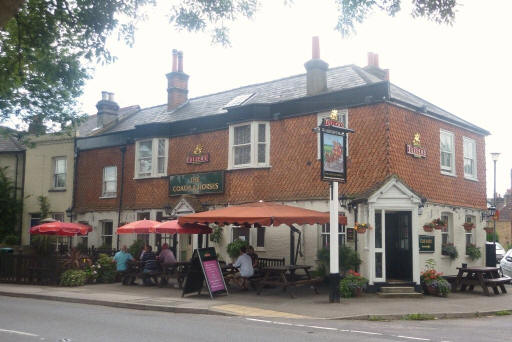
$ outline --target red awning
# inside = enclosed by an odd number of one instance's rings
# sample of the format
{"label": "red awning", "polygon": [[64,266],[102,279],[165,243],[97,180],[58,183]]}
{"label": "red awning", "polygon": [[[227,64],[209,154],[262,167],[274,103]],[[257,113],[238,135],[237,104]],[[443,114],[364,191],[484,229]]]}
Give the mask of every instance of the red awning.
{"label": "red awning", "polygon": [[[258,224],[262,226],[279,225],[283,224],[288,225],[297,224],[301,225],[306,224],[324,224],[329,223],[330,219],[329,213],[321,212],[313,210],[270,202],[257,202],[240,205],[227,207],[219,209],[182,216],[178,218],[179,224],[192,223],[207,223],[230,224]],[[346,224],[346,217],[340,215],[340,224]]]}
{"label": "red awning", "polygon": [[206,225],[200,224],[184,224],[182,225],[178,223],[178,220],[172,220],[170,221],[162,222],[154,228],[155,233],[166,234],[210,234],[212,231],[212,229]]}
{"label": "red awning", "polygon": [[92,227],[83,224],[70,222],[64,222],[56,221],[54,222],[50,222],[38,225],[30,228],[30,234],[54,235],[63,236],[86,235],[92,231]]}

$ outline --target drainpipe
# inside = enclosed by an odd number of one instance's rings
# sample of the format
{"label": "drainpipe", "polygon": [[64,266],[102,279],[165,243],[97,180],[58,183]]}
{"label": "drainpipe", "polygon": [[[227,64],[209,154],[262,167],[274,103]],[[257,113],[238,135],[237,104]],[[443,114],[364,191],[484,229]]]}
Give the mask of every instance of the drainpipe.
{"label": "drainpipe", "polygon": [[[355,247],[354,249],[357,254],[358,248],[358,235],[356,231],[354,232],[355,238]],[[358,206],[356,205],[354,209],[354,213],[355,221],[353,222],[358,222]],[[356,266],[356,272],[359,272],[359,266]]]}
{"label": "drainpipe", "polygon": [[[22,177],[21,196],[21,201],[19,219],[19,236],[20,246],[22,243],[22,227],[23,229],[22,222],[23,215],[24,193],[25,178],[26,162],[26,150],[23,151],[23,156],[22,161],[23,159]],[[17,163],[17,169],[18,167],[18,161]],[[18,160],[18,155],[17,158]],[[17,173],[18,169],[16,172]]]}
{"label": "drainpipe", "polygon": [[70,222],[73,222],[73,215],[75,204],[76,189],[77,185],[78,174],[77,170],[79,155],[79,149],[77,148],[76,135],[73,140],[74,144],[74,161],[73,166],[74,164],[73,175],[73,181],[72,194],[71,211]]}
{"label": "drainpipe", "polygon": [[[124,175],[125,161],[126,145],[120,148],[121,154],[121,178],[119,199],[118,214],[118,220],[117,225],[119,228],[121,215],[123,197],[124,183]],[[117,235],[117,248],[119,251],[119,247],[120,239],[118,233]]]}

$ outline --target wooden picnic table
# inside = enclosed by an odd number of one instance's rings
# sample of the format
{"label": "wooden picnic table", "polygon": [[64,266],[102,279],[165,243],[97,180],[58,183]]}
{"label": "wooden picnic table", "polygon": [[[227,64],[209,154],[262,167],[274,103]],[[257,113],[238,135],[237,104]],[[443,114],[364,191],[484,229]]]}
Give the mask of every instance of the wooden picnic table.
{"label": "wooden picnic table", "polygon": [[[306,285],[311,285],[313,288],[316,294],[318,294],[318,290],[315,285],[321,279],[312,277],[309,271],[312,266],[306,265],[284,265],[280,266],[269,266],[261,269],[264,275],[262,280],[258,281],[257,294],[259,295],[265,285],[282,287],[284,291],[292,287],[296,288],[297,286]],[[295,298],[293,291],[288,291],[291,297]],[[305,274],[298,274],[296,273],[301,270]]]}
{"label": "wooden picnic table", "polygon": [[491,295],[488,288],[491,287],[496,295],[500,294],[498,288],[500,288],[503,293],[507,293],[504,285],[510,282],[511,278],[500,276],[498,267],[458,267],[458,272],[453,291],[464,291],[468,288],[469,291],[473,291],[475,285],[482,287],[484,294],[488,296]]}
{"label": "wooden picnic table", "polygon": [[178,287],[181,289],[183,285],[184,280],[189,269],[192,263],[189,261],[184,261],[180,262],[161,264],[162,272],[160,276],[160,281],[159,283],[161,287],[167,284],[169,279],[175,277],[178,283]]}

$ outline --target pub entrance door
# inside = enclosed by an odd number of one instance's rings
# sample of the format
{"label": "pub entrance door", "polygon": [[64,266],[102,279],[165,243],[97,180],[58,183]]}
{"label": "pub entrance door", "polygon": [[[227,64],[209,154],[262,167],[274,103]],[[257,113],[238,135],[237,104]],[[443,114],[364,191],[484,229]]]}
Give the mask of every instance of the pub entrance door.
{"label": "pub entrance door", "polygon": [[386,211],[385,218],[385,240],[386,276],[387,282],[400,281],[412,281],[412,223],[411,212],[407,211],[400,211],[392,212]]}

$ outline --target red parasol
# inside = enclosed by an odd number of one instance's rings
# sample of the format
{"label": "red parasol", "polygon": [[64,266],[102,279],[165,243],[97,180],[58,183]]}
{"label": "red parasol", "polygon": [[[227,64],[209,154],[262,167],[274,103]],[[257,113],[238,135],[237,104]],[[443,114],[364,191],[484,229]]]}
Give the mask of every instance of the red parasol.
{"label": "red parasol", "polygon": [[161,223],[160,222],[151,220],[147,220],[145,219],[143,220],[135,221],[122,226],[117,228],[117,234],[133,234],[131,233],[143,234],[154,233],[154,227]]}
{"label": "red parasol", "polygon": [[172,220],[161,223],[155,227],[155,233],[166,234],[208,234],[212,233],[212,229],[206,225],[200,224],[184,224],[182,225],[178,223],[178,220]]}
{"label": "red parasol", "polygon": [[[247,224],[258,224],[262,226],[278,225],[285,224],[289,226],[293,224],[326,224],[330,222],[330,217],[328,213],[311,210],[293,206],[284,205],[271,202],[257,202],[233,206],[192,214],[181,216],[178,220],[180,224],[193,223]],[[346,217],[339,215],[339,224],[346,224]]]}
{"label": "red parasol", "polygon": [[50,222],[38,225],[30,228],[30,234],[56,235],[61,236],[88,235],[87,234],[92,231],[92,227],[83,224],[70,222],[64,222],[57,221],[53,222]]}

